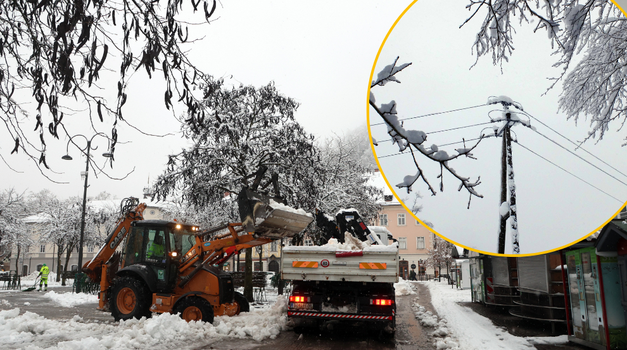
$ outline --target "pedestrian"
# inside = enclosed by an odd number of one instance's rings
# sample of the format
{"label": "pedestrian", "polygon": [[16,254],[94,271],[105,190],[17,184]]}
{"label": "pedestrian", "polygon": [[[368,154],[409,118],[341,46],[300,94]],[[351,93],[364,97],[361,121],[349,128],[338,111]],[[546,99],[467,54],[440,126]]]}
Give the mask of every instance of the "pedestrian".
{"label": "pedestrian", "polygon": [[41,291],[42,289],[42,284],[46,286],[45,287],[44,291],[47,291],[47,287],[48,285],[47,280],[48,282],[49,269],[45,263],[44,263],[39,272],[39,276],[41,277],[40,282],[39,290],[37,291]]}

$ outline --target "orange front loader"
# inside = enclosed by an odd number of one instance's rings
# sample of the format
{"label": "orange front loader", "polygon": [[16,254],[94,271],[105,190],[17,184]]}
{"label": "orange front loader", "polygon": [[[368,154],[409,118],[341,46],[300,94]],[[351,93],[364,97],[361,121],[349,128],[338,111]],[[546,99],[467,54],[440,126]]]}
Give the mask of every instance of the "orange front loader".
{"label": "orange front loader", "polygon": [[[269,197],[258,194],[246,189],[245,198],[254,210],[249,211],[246,223],[230,223],[202,232],[196,226],[186,225],[175,221],[143,220],[142,213],[146,206],[135,199],[125,200],[123,214],[116,228],[109,236],[98,254],[82,268],[91,280],[100,282],[99,309],[105,310],[109,309],[116,320],[123,319],[147,317],[153,312],[180,313],[184,319],[212,322],[214,315],[234,315],[249,309],[248,303],[242,294],[234,291],[231,274],[216,268],[232,255],[243,249],[265,244],[283,237],[290,237],[304,229],[313,219],[310,215],[299,213],[274,201]],[[114,254],[120,242],[124,242],[120,254]]]}

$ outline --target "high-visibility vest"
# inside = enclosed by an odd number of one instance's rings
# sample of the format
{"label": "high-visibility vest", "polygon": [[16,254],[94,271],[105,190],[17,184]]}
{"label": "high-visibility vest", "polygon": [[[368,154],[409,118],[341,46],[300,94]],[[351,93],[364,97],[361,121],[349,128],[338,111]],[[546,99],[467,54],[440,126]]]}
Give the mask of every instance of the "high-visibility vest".
{"label": "high-visibility vest", "polygon": [[155,257],[163,257],[164,255],[164,246],[156,243],[152,242],[148,248],[147,256],[148,258]]}
{"label": "high-visibility vest", "polygon": [[49,270],[48,266],[44,266],[40,269],[40,273],[42,277],[43,278],[47,278],[49,274]]}

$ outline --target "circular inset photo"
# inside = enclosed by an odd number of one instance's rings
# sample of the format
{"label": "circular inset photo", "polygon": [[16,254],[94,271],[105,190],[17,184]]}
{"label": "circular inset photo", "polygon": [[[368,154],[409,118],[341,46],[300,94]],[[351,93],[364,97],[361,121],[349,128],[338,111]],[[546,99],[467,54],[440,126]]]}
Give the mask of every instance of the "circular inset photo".
{"label": "circular inset photo", "polygon": [[626,26],[622,11],[611,2],[597,2],[589,6],[547,2],[468,2],[444,6],[436,0],[421,0],[411,4],[393,25],[381,46],[373,67],[369,92],[368,123],[374,151],[380,170],[395,195],[408,210],[440,236],[464,248],[487,254],[530,255],[549,252],[577,242],[592,234],[619,213],[627,198],[627,128],[623,127],[627,117],[627,93]]}

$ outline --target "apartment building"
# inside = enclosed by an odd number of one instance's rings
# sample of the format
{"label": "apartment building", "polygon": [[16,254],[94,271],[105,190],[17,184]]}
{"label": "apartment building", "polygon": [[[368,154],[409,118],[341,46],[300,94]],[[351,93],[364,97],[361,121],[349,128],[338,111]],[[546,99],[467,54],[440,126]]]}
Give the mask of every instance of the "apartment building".
{"label": "apartment building", "polygon": [[434,274],[433,269],[426,267],[425,263],[429,256],[427,251],[433,247],[434,235],[430,230],[425,227],[410,214],[394,196],[387,193],[381,203],[382,209],[374,225],[386,227],[398,241],[399,247],[399,255],[401,271],[401,277],[407,278],[412,266],[415,265],[415,272],[425,274]]}

